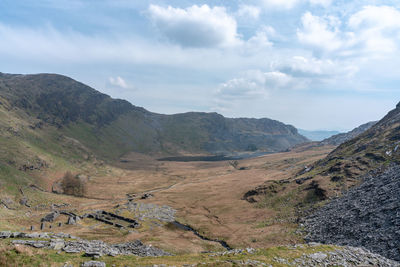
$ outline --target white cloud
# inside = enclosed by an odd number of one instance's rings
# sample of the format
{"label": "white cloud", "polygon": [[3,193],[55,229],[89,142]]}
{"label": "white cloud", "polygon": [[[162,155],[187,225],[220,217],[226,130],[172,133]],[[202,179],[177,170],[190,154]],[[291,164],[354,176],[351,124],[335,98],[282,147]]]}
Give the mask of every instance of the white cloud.
{"label": "white cloud", "polygon": [[267,97],[270,91],[284,88],[289,85],[292,80],[290,76],[284,73],[277,71],[267,72],[263,72],[259,70],[251,70],[243,73],[242,77],[232,79],[220,85],[219,89],[217,91],[217,97],[220,99],[251,98],[250,99],[262,97]]}
{"label": "white cloud", "polygon": [[157,5],[150,5],[148,10],[151,18],[157,28],[167,39],[184,47],[205,47],[228,46],[235,45],[240,41],[237,32],[237,24],[235,19],[229,15],[224,7],[210,7],[207,5],[198,6],[194,5],[185,9],[170,7],[165,8]]}
{"label": "white cloud", "polygon": [[400,28],[400,12],[396,8],[387,6],[366,6],[361,10],[350,17],[349,22],[350,27],[355,28],[377,28],[381,29],[394,28]]}
{"label": "white cloud", "polygon": [[326,7],[330,6],[333,0],[309,0],[310,2],[310,4],[315,5],[322,5],[320,6]]}
{"label": "white cloud", "polygon": [[349,20],[348,24],[351,29],[355,31],[358,44],[367,52],[386,53],[390,53],[395,51],[399,40],[400,28],[400,11],[393,7],[385,6],[365,6],[362,10],[352,15]]}
{"label": "white cloud", "polygon": [[260,15],[261,11],[261,10],[259,7],[250,5],[240,5],[238,10],[237,12],[237,16],[241,17],[245,17],[253,19],[258,19]]}
{"label": "white cloud", "polygon": [[247,45],[246,49],[254,49],[260,48],[270,47],[274,44],[269,40],[269,36],[275,36],[276,34],[274,28],[270,26],[264,26],[257,30],[257,31],[254,36],[253,36],[247,41],[246,45]]}
{"label": "white cloud", "polygon": [[302,43],[312,47],[318,51],[322,51],[328,53],[335,53],[340,56],[358,56],[367,59],[377,58],[388,55],[398,50],[398,45],[400,41],[400,11],[393,7],[385,6],[365,6],[359,11],[350,16],[346,24],[342,25],[341,21],[337,17],[331,16],[327,16],[321,17],[312,15],[309,11],[302,16],[302,28],[297,30],[297,34],[298,40]]}
{"label": "white cloud", "polygon": [[268,8],[281,9],[291,9],[295,7],[301,0],[261,0],[261,3],[265,8],[270,9]]}
{"label": "white cloud", "polygon": [[339,77],[343,79],[347,77],[351,77],[358,71],[358,67],[351,62],[341,61],[336,61],[329,59],[318,59],[313,57],[299,56],[294,56],[286,60],[283,60],[275,64],[275,68],[276,68],[285,73],[287,73],[295,77],[307,77],[314,80],[323,79],[335,79]]}
{"label": "white cloud", "polygon": [[343,46],[343,42],[340,36],[340,32],[338,26],[340,25],[340,21],[335,17],[331,16],[322,18],[317,16],[312,15],[310,12],[306,12],[302,17],[302,29],[297,29],[297,36],[300,42],[314,47],[326,51],[333,51],[338,49]]}
{"label": "white cloud", "polygon": [[110,77],[109,79],[109,83],[113,86],[119,87],[125,89],[127,89],[129,87],[125,80],[119,76],[115,77],[114,79],[114,77]]}

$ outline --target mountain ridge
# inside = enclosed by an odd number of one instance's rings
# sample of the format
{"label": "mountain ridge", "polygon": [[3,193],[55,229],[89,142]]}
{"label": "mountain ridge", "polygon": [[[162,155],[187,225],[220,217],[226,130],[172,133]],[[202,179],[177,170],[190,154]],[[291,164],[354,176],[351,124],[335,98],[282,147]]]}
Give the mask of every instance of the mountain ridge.
{"label": "mountain ridge", "polygon": [[[226,118],[216,113],[192,112],[170,115],[157,114],[140,107],[135,106],[125,100],[115,99],[69,77],[56,74],[0,74],[0,97],[8,101],[13,106],[25,111],[28,115],[61,129],[63,133],[78,140],[103,157],[116,158],[130,151],[154,154],[217,153],[227,153],[237,151],[257,150],[274,152],[283,151],[294,145],[308,140],[299,134],[295,127],[270,119]],[[88,140],[81,138],[87,136]]]}
{"label": "mountain ridge", "polygon": [[366,131],[378,122],[376,121],[372,121],[361,125],[348,132],[344,133],[339,133],[323,140],[321,142],[322,145],[332,145],[337,146],[351,139],[356,137]]}

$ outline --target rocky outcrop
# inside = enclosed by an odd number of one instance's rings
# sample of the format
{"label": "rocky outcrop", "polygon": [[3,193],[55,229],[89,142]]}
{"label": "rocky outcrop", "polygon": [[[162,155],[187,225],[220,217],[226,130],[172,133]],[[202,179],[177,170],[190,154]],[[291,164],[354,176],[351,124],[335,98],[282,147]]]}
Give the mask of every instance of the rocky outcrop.
{"label": "rocky outcrop", "polygon": [[53,211],[55,212],[52,212],[48,214],[40,220],[42,221],[40,222],[52,222],[61,214],[57,211]]}
{"label": "rocky outcrop", "polygon": [[378,170],[363,177],[364,182],[359,187],[351,189],[340,198],[334,200],[306,219],[304,225],[308,234],[305,238],[309,241],[364,247],[374,252],[395,260],[400,261],[400,193],[400,166],[396,165],[388,168],[382,173]]}
{"label": "rocky outcrop", "polygon": [[3,232],[0,232],[0,238],[24,238],[22,239],[13,240],[12,243],[18,245],[25,245],[37,248],[44,248],[48,249],[61,250],[67,253],[80,253],[84,252],[86,256],[97,258],[107,255],[109,256],[126,255],[134,255],[143,257],[150,256],[154,257],[171,255],[171,254],[155,247],[145,245],[139,240],[118,244],[108,244],[102,241],[94,240],[90,240],[79,239],[68,234],[60,233],[56,234],[48,233],[32,233],[28,234],[19,232],[12,232],[7,231]]}
{"label": "rocky outcrop", "polygon": [[[302,256],[290,261],[284,259],[276,258],[274,259],[276,262],[286,264],[290,266],[302,267],[317,266],[325,267],[326,266],[346,266],[351,267],[368,266],[393,267],[399,267],[400,265],[399,263],[392,260],[387,259],[380,255],[372,253],[367,250],[360,248],[347,246],[343,247],[340,247],[332,251],[317,252],[309,254],[303,254]],[[319,244],[310,244],[312,247]],[[296,245],[295,247],[304,246],[302,245]]]}
{"label": "rocky outcrop", "polygon": [[106,267],[106,264],[104,262],[96,261],[87,261],[89,262],[85,262],[81,264],[81,267]]}
{"label": "rocky outcrop", "polygon": [[161,206],[156,204],[148,203],[132,202],[128,202],[120,207],[117,211],[120,212],[127,210],[133,213],[133,216],[139,220],[144,220],[153,219],[158,220],[164,222],[171,222],[175,221],[175,216],[176,210],[166,205]]}
{"label": "rocky outcrop", "polygon": [[41,170],[45,169],[49,167],[49,164],[45,161],[39,158],[35,158],[32,162],[28,162],[24,164],[19,167],[19,170],[23,171],[27,172],[25,171]]}

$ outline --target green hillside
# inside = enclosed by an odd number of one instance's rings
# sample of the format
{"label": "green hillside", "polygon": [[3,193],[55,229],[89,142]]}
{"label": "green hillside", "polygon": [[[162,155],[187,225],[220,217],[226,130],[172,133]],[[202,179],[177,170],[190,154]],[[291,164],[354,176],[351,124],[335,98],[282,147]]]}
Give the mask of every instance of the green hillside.
{"label": "green hillside", "polygon": [[109,159],[115,159],[130,151],[152,154],[213,153],[229,153],[235,151],[257,150],[266,151],[283,151],[293,145],[307,141],[304,137],[298,134],[294,127],[269,119],[229,119],[215,113],[198,113],[192,112],[173,115],[164,115],[152,113],[142,108],[134,106],[127,101],[114,99],[70,78],[54,74],[22,75],[0,74],[0,96],[11,105],[16,112],[23,114],[30,121],[32,117],[40,123],[57,128],[59,132],[77,140],[99,156]]}

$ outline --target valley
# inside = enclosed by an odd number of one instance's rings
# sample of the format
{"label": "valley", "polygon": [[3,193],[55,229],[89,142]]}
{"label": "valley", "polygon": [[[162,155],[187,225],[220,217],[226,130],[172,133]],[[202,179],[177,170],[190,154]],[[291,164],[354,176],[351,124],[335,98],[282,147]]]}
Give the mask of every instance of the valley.
{"label": "valley", "polygon": [[[91,260],[112,266],[153,266],[160,264],[175,266],[333,266],[357,266],[365,263],[369,266],[398,266],[397,242],[390,242],[398,225],[397,198],[391,198],[397,187],[398,174],[394,171],[382,175],[391,185],[380,185],[379,194],[382,208],[374,206],[374,184],[368,175],[377,176],[399,163],[399,105],[379,121],[365,124],[347,133],[338,134],[318,142],[312,142],[298,133],[295,127],[270,119],[226,118],[216,113],[189,113],[170,115],[156,114],[122,100],[116,100],[68,77],[53,74],[23,75],[0,74],[0,221],[0,266],[82,266]],[[383,223],[359,207],[366,202],[382,216],[389,216],[390,221],[381,237],[374,234],[372,222]],[[348,222],[346,213],[352,218],[351,223],[363,222],[364,227],[335,227]],[[390,253],[377,249],[389,242]],[[367,241],[357,242],[362,234],[369,234]],[[335,211],[335,201],[344,207]],[[323,228],[331,222],[335,222],[327,229]],[[359,195],[369,196],[361,201]]]}
{"label": "valley", "polygon": [[[47,192],[42,192],[30,187],[23,189],[24,195],[32,206],[39,194],[48,203],[36,211],[26,207],[18,210],[17,214],[22,214],[29,211],[29,215],[21,217],[18,224],[10,217],[1,217],[0,224],[4,226],[9,225],[9,230],[29,229],[31,225],[40,230],[40,219],[52,211],[51,204],[69,204],[57,210],[67,210],[81,215],[96,210],[114,211],[131,201],[142,205],[153,204],[160,207],[167,205],[176,211],[175,220],[190,226],[209,238],[223,240],[233,247],[268,247],[295,243],[299,239],[292,232],[296,227],[289,221],[282,220],[274,209],[268,210],[255,206],[242,199],[243,194],[254,187],[268,180],[278,180],[287,178],[299,171],[306,165],[327,155],[333,149],[329,147],[322,147],[311,151],[278,153],[251,159],[238,161],[238,166],[246,168],[242,170],[230,166],[229,161],[207,162],[161,162],[154,159],[138,160],[133,154],[124,158],[128,163],[118,163],[125,168],[106,165],[102,167],[105,175],[88,174],[90,177],[87,183],[87,193],[82,197],[75,197],[51,193],[52,185],[59,177],[55,176],[51,179],[43,177],[42,188]],[[61,216],[52,223],[53,227],[62,221],[63,226],[56,230],[88,238],[99,238],[111,242],[140,239],[144,242],[157,240],[157,246],[179,254],[224,249],[218,244],[202,240],[193,234],[157,220],[145,221],[142,226],[130,233],[102,224],[96,224],[87,218],[75,226],[64,225],[68,218]],[[134,213],[122,212],[135,219]],[[140,199],[145,194],[151,195],[146,199]],[[5,210],[11,214],[15,211]]]}

